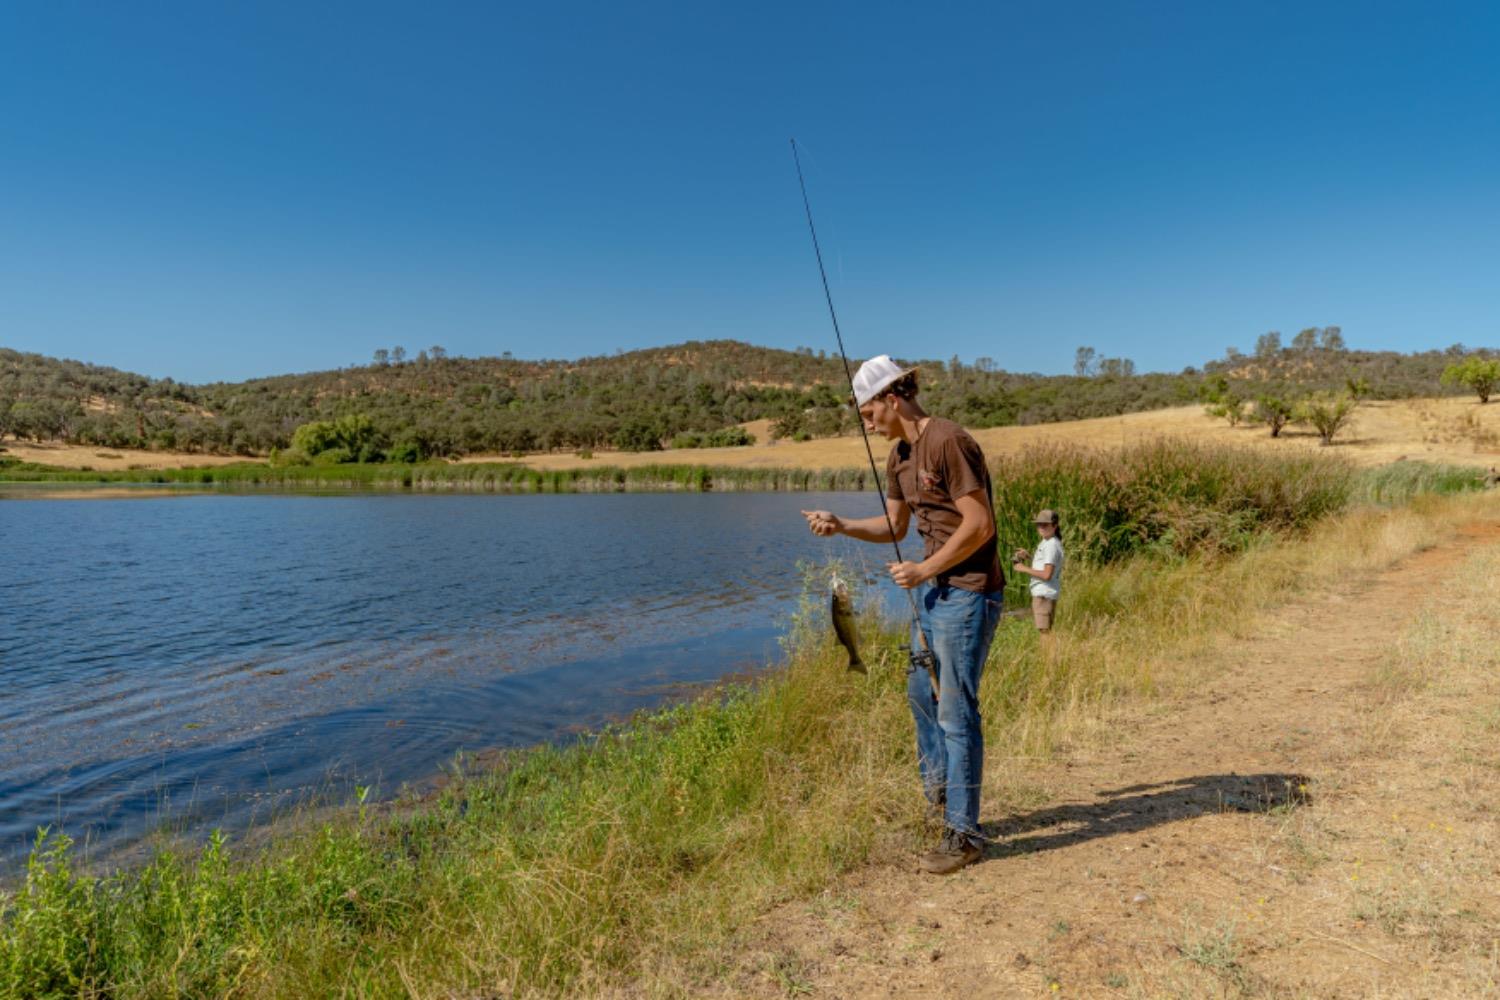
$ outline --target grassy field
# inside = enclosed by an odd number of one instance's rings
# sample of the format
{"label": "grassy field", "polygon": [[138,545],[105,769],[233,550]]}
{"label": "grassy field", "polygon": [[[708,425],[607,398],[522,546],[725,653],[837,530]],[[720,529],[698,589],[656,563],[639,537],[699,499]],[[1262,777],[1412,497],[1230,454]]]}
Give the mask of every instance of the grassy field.
{"label": "grassy field", "polygon": [[[1482,406],[1468,396],[1365,402],[1331,449],[1359,465],[1372,466],[1404,459],[1439,463],[1486,466],[1500,462],[1500,406]],[[1286,454],[1318,449],[1318,439],[1308,429],[1292,425],[1274,440],[1263,426],[1245,424],[1232,428],[1222,419],[1207,416],[1199,405],[1128,414],[1120,417],[974,430],[988,456],[1004,458],[1041,445],[1119,448],[1163,437],[1186,437],[1202,442],[1246,445]],[[747,447],[633,453],[599,450],[589,459],[570,453],[528,455],[523,462],[542,472],[608,467],[632,468],[666,465],[696,465],[767,470],[812,470],[857,468],[866,466],[864,447],[858,438],[771,442],[768,420],[743,425],[756,437],[757,444]],[[26,463],[109,472],[195,468],[240,463],[246,459],[221,456],[124,450],[6,440],[6,456]],[[509,463],[508,456],[471,455],[462,462],[485,464]],[[876,460],[882,462],[889,445],[875,440]]]}
{"label": "grassy field", "polygon": [[[1316,435],[1297,425],[1284,430],[1280,438],[1272,439],[1264,426],[1243,424],[1232,429],[1224,419],[1206,416],[1201,406],[1189,406],[1135,413],[1117,417],[1034,425],[981,429],[972,432],[990,458],[1011,456],[1042,445],[1123,448],[1162,437],[1187,438],[1204,443],[1246,445],[1286,455],[1331,450],[1362,466],[1374,466],[1402,459],[1484,466],[1500,462],[1500,406],[1480,406],[1475,398],[1445,398],[1366,402],[1357,410],[1351,425],[1330,448],[1320,448]],[[568,454],[529,456],[526,463],[540,469],[567,469],[602,463],[624,465],[677,462],[750,467],[834,468],[864,466],[867,461],[862,442],[857,437],[770,443],[767,421],[747,425],[759,443],[750,447],[644,454],[597,452],[591,460]],[[878,438],[874,443],[877,461],[882,461],[889,446]]]}
{"label": "grassy field", "polygon": [[[809,894],[856,865],[914,849],[923,839],[898,641],[865,622],[869,679],[844,673],[826,635],[820,574],[787,643],[788,663],[753,686],[734,686],[572,745],[514,753],[493,770],[461,776],[431,800],[340,812],[266,831],[254,851],[217,837],[197,853],[167,850],[143,868],[105,875],[79,872],[65,837],[40,839],[21,883],[0,902],[0,996],[470,996],[599,994],[624,986],[646,995],[689,996],[712,980],[724,959],[717,952],[746,922],[776,903]],[[1028,510],[1039,497],[1066,496],[1080,533],[1065,536],[1074,558],[1056,657],[1039,657],[1034,630],[1012,621],[997,636],[982,694],[989,745],[1010,754],[1046,754],[1061,735],[1087,731],[1117,699],[1149,695],[1182,657],[1200,653],[1243,618],[1243,607],[1287,600],[1336,561],[1345,571],[1383,563],[1422,544],[1469,500],[1426,497],[1394,509],[1358,505],[1361,495],[1398,501],[1455,483],[1440,476],[1385,473],[1376,487],[1349,465],[1248,451],[1159,444],[1107,461],[1093,455],[1007,459],[1006,504]],[[1004,756],[989,764],[1003,781]]]}

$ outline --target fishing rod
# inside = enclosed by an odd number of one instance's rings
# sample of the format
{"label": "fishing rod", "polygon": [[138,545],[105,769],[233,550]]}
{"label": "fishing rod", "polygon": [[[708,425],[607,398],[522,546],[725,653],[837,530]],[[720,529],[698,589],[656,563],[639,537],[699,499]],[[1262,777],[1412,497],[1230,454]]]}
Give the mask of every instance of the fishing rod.
{"label": "fishing rod", "polygon": [[[830,289],[813,219],[796,141],[793,137],[790,142],[807,220],[825,296],[849,388],[850,399],[865,448],[873,479],[897,562],[904,562],[886,498],[885,491],[873,454],[873,449],[861,415],[851,367],[845,348]],[[902,588],[910,606],[913,628],[921,650],[907,646],[912,667],[925,669],[929,675],[935,697],[940,689],[936,659],[920,626],[918,607],[911,588]]]}

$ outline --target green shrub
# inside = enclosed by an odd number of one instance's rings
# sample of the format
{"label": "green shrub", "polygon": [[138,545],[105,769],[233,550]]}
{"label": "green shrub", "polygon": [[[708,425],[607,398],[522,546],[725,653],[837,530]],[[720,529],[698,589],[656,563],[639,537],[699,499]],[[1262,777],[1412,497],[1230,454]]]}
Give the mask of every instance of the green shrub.
{"label": "green shrub", "polygon": [[1330,445],[1335,437],[1347,424],[1358,403],[1352,396],[1319,393],[1308,397],[1298,405],[1295,416],[1296,421],[1311,424],[1319,434],[1321,446]]}

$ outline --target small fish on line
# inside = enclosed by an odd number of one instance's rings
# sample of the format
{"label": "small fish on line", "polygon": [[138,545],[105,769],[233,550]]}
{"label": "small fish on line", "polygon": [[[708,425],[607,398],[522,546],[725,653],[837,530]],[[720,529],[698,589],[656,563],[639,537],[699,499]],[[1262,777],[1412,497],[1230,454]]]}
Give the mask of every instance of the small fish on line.
{"label": "small fish on line", "polygon": [[840,644],[846,649],[849,655],[848,669],[862,673],[868,672],[859,655],[856,640],[856,626],[853,605],[846,585],[840,577],[834,576],[831,583],[830,609],[835,636]]}

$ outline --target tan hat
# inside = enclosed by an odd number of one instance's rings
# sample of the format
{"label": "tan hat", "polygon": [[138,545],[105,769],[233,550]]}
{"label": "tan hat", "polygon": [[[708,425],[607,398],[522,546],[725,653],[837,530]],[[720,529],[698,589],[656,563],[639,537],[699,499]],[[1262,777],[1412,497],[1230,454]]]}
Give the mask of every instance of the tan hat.
{"label": "tan hat", "polygon": [[1056,511],[1049,509],[1040,510],[1033,521],[1037,524],[1046,524],[1056,526],[1059,520]]}
{"label": "tan hat", "polygon": [[912,372],[916,368],[903,368],[888,355],[880,355],[863,362],[853,378],[854,395],[858,406],[863,406],[899,379]]}

